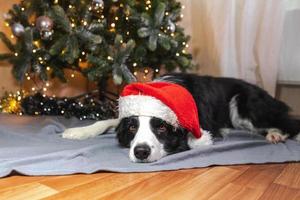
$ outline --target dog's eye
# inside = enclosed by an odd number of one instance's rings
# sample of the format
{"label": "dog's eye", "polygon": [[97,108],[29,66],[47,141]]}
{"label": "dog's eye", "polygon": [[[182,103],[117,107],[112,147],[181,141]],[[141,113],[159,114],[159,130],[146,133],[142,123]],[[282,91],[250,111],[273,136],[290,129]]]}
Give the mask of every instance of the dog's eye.
{"label": "dog's eye", "polygon": [[159,132],[162,133],[166,132],[167,130],[166,126],[164,126],[166,125],[162,123],[159,127]]}
{"label": "dog's eye", "polygon": [[137,126],[133,125],[129,126],[129,131],[132,133],[136,133],[137,130]]}

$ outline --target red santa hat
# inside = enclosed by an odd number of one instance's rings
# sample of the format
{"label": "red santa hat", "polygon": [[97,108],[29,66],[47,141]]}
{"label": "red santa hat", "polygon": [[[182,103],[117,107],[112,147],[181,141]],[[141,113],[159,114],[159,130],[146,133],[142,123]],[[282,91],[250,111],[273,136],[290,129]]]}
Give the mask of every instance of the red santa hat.
{"label": "red santa hat", "polygon": [[156,117],[164,120],[174,126],[178,126],[179,125],[187,130],[192,133],[195,138],[200,138],[202,134],[199,122],[198,111],[195,101],[191,94],[183,87],[177,84],[165,82],[152,82],[148,83],[133,83],[126,86],[121,94],[119,101],[119,119],[135,115],[140,116],[147,116]]}

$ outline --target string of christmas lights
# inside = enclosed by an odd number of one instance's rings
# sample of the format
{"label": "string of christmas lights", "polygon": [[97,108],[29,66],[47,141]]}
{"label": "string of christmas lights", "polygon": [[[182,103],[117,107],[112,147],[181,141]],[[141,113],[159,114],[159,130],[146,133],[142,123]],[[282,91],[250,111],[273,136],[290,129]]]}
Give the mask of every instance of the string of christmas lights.
{"label": "string of christmas lights", "polygon": [[103,100],[99,100],[99,91],[97,90],[81,95],[75,97],[69,98],[65,98],[49,97],[39,92],[35,93],[34,95],[30,95],[24,91],[18,91],[16,94],[8,93],[0,100],[0,111],[3,113],[23,115],[40,115],[63,116],[67,118],[76,117],[81,120],[102,120],[114,118],[117,116],[116,105],[115,94],[108,92],[100,92],[104,96]]}

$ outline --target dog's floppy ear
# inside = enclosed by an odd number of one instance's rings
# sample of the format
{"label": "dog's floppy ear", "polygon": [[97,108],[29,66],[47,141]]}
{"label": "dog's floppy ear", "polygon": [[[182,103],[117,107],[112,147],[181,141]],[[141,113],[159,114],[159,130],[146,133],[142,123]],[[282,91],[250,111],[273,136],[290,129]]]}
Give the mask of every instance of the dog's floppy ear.
{"label": "dog's floppy ear", "polygon": [[165,147],[166,147],[168,152],[171,153],[175,153],[188,150],[189,149],[190,149],[187,142],[188,134],[189,134],[187,130],[181,127],[173,127],[172,129],[172,133],[168,134],[168,138],[166,140]]}

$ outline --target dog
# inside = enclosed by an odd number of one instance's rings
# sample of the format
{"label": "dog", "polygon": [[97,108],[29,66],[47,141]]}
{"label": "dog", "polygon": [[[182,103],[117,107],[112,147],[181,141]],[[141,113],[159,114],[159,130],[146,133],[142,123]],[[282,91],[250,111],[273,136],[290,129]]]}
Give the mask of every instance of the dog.
{"label": "dog", "polygon": [[[265,91],[257,86],[238,79],[230,78],[221,78],[206,76],[200,76],[192,74],[175,73],[165,75],[153,81],[158,83],[162,82],[176,84],[188,91],[193,99],[197,108],[196,116],[201,125],[201,136],[198,140],[194,140],[191,131],[181,125],[172,122],[172,116],[160,117],[169,111],[164,111],[157,115],[147,115],[131,113],[134,109],[135,104],[129,104],[126,108],[129,113],[125,116],[114,119],[101,121],[89,126],[66,129],[62,136],[69,139],[85,139],[90,137],[94,137],[106,131],[108,128],[115,127],[117,139],[120,145],[129,149],[129,157],[132,162],[154,162],[168,155],[207,145],[212,145],[214,139],[230,132],[231,129],[235,129],[246,130],[254,134],[260,134],[265,136],[266,140],[272,143],[284,142],[288,138],[294,139],[300,142],[300,120],[292,118],[289,114],[289,107],[284,103],[272,97]],[[149,113],[156,112],[157,108],[145,100],[142,109],[148,109]],[[186,112],[189,112],[190,107],[185,107]]]}

